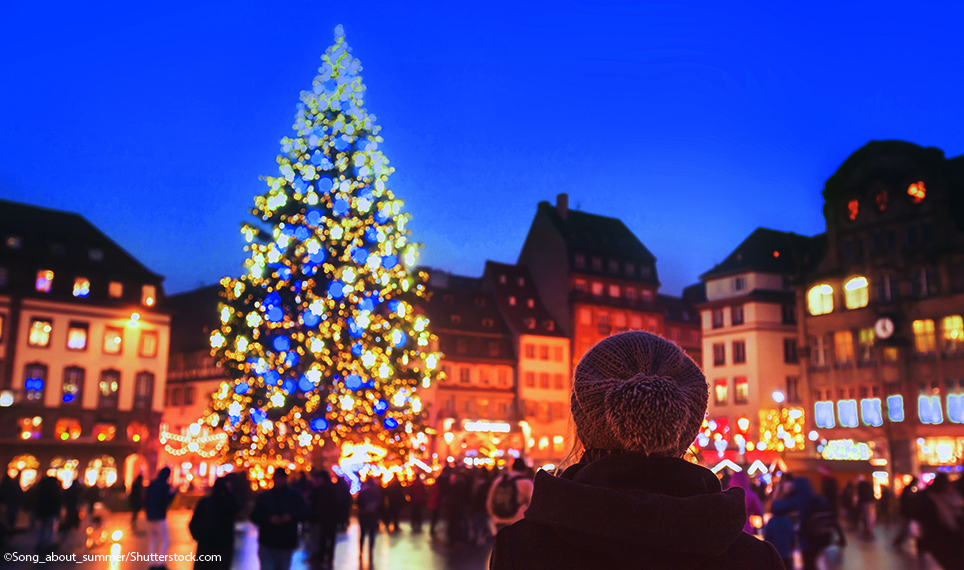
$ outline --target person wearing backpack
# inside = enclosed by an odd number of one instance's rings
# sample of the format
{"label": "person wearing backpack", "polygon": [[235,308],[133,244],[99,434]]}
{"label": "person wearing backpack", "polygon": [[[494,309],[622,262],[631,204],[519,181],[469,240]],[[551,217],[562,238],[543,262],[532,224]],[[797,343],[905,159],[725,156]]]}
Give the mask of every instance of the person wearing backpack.
{"label": "person wearing backpack", "polygon": [[528,467],[522,457],[515,459],[509,472],[503,474],[496,478],[489,490],[486,504],[487,510],[493,521],[497,532],[503,528],[522,519],[531,499],[534,484],[525,475]]}
{"label": "person wearing backpack", "polygon": [[210,494],[201,498],[196,505],[188,527],[191,535],[197,543],[195,566],[195,570],[229,570],[233,560],[235,525],[235,518],[239,510],[239,506],[233,494],[229,479],[222,477],[216,480]]}
{"label": "person wearing backpack", "polygon": [[788,497],[774,501],[771,506],[772,514],[778,516],[798,515],[799,525],[798,541],[803,561],[803,570],[817,570],[817,562],[822,552],[836,540],[840,542],[845,539],[837,516],[824,496],[816,495],[808,478],[796,476],[793,480],[793,491]]}

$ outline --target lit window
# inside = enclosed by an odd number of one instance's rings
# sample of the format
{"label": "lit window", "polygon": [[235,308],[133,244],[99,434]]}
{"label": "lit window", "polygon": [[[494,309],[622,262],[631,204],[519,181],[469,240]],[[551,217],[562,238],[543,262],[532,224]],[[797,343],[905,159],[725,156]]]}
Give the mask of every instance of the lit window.
{"label": "lit window", "polygon": [[85,373],[84,369],[76,367],[67,367],[64,371],[62,390],[62,402],[67,405],[80,405],[82,401],[83,388]]}
{"label": "lit window", "polygon": [[88,256],[90,260],[95,261],[102,261],[104,257],[104,252],[100,249],[92,248],[88,250]]}
{"label": "lit window", "polygon": [[748,385],[748,380],[744,377],[739,377],[735,379],[735,404],[743,404],[747,403],[749,398]]}
{"label": "lit window", "polygon": [[827,344],[824,336],[819,336],[811,338],[811,366],[816,368],[827,366]]}
{"label": "lit window", "polygon": [[956,352],[964,349],[964,320],[959,314],[945,317],[941,321],[941,335],[944,352]]}
{"label": "lit window", "polygon": [[855,220],[859,212],[859,200],[853,199],[848,202],[847,206],[848,210],[848,217],[851,221]]}
{"label": "lit window", "polygon": [[526,372],[524,378],[526,388],[527,387],[535,387],[535,372]]}
{"label": "lit window", "polygon": [[910,184],[907,190],[907,193],[910,198],[912,203],[917,204],[923,201],[926,196],[926,191],[924,183],[921,181]]}
{"label": "lit window", "polygon": [[633,330],[640,330],[643,328],[643,324],[642,317],[635,315],[631,315],[630,320],[630,328]]}
{"label": "lit window", "polygon": [[104,370],[101,374],[98,386],[98,408],[112,408],[117,406],[117,402],[120,379],[120,372],[113,370]]}
{"label": "lit window", "polygon": [[106,327],[105,332],[103,348],[104,353],[111,354],[119,354],[122,352],[123,334],[123,329],[116,327]]}
{"label": "lit window", "polygon": [[586,281],[582,279],[576,279],[574,282],[574,290],[584,292],[588,290],[588,285]]}
{"label": "lit window", "polygon": [[936,349],[936,338],[934,321],[929,318],[924,320],[914,320],[912,326],[914,335],[916,352],[919,354],[928,354],[933,353]]}
{"label": "lit window", "polygon": [[880,190],[875,194],[874,198],[874,202],[876,207],[879,212],[883,212],[887,209],[889,202],[889,196],[886,190]]}
{"label": "lit window", "polygon": [[547,373],[539,373],[539,388],[546,389],[550,388],[550,375]]}
{"label": "lit window", "polygon": [[145,306],[149,307],[154,305],[156,301],[156,290],[155,286],[151,285],[143,285],[142,290],[141,303]]}
{"label": "lit window", "polygon": [[64,441],[77,439],[81,434],[81,427],[78,420],[70,418],[62,418],[57,420],[55,427],[55,438]]}
{"label": "lit window", "polygon": [[734,280],[734,291],[741,291],[745,289],[746,285],[746,277],[736,277]]}
{"label": "lit window", "polygon": [[633,288],[627,288],[625,291],[625,296],[627,300],[631,301],[635,301],[637,297],[637,293],[635,289]]}
{"label": "lit window", "polygon": [[599,296],[603,296],[604,286],[601,282],[592,282],[592,291],[593,295]]}
{"label": "lit window", "polygon": [[853,336],[851,331],[839,331],[834,333],[835,362],[839,366],[847,366],[852,364],[854,355]]}
{"label": "lit window", "polygon": [[841,426],[846,427],[853,428],[858,426],[857,400],[850,399],[848,400],[840,400],[837,404],[837,411]]}
{"label": "lit window", "polygon": [[84,323],[73,322],[69,324],[67,340],[67,348],[73,350],[86,350],[88,337],[88,325]]}
{"label": "lit window", "polygon": [[844,286],[844,299],[846,308],[851,309],[866,307],[869,300],[869,286],[868,281],[865,277],[859,276],[851,279],[846,282]]}
{"label": "lit window", "polygon": [[943,423],[943,417],[941,405],[941,399],[939,395],[931,395],[921,394],[918,398],[918,410],[921,423],[925,424],[938,425]]}
{"label": "lit window", "polygon": [[465,383],[471,383],[471,369],[468,367],[460,367],[460,382]]}
{"label": "lit window", "polygon": [[861,363],[868,363],[873,361],[873,348],[875,340],[875,336],[874,329],[871,327],[859,329],[859,359]]}
{"label": "lit window", "polygon": [[580,324],[592,324],[592,314],[590,308],[580,308],[579,311]]}
{"label": "lit window", "polygon": [[609,288],[609,296],[613,298],[619,298],[621,295],[620,287],[617,285],[610,285]]}
{"label": "lit window", "polygon": [[149,429],[142,423],[134,421],[129,424],[127,429],[128,439],[136,443],[143,441],[146,441],[149,435]]}
{"label": "lit window", "polygon": [[25,397],[27,401],[42,403],[44,399],[47,371],[46,366],[35,364],[25,366],[25,376],[24,383]]}
{"label": "lit window", "polygon": [[134,408],[141,409],[150,409],[153,400],[154,384],[154,374],[147,372],[141,372],[136,375],[135,379]]}
{"label": "lit window", "polygon": [[93,434],[96,440],[100,442],[104,442],[113,440],[116,434],[116,425],[109,423],[98,423],[94,425]]}
{"label": "lit window", "polygon": [[50,270],[38,270],[35,285],[36,290],[40,292],[50,292],[52,287],[52,282],[54,278],[54,272]]}
{"label": "lit window", "polygon": [[648,302],[652,302],[653,298],[653,293],[650,289],[644,289],[640,291],[640,293],[643,300],[643,301]]}
{"label": "lit window", "polygon": [[833,288],[827,284],[821,284],[815,286],[810,289],[807,295],[808,305],[809,312],[813,315],[821,315],[833,312]]}
{"label": "lit window", "polygon": [[904,412],[903,397],[900,395],[892,395],[887,398],[888,410],[888,419],[892,422],[900,422],[904,421]]}
{"label": "lit window", "polygon": [[89,295],[90,283],[88,279],[83,277],[76,277],[73,288],[73,297],[86,297]]}
{"label": "lit window", "polygon": [[26,440],[40,438],[42,433],[42,419],[39,415],[34,417],[25,417],[20,419],[18,423],[20,428],[20,438]]}
{"label": "lit window", "polygon": [[728,383],[727,379],[719,379],[714,382],[715,403],[718,405],[723,405],[727,403],[728,395],[727,393],[728,389]]}
{"label": "lit window", "polygon": [[536,348],[534,344],[527,343],[524,347],[525,354],[526,358],[531,359],[535,359],[535,354]]}
{"label": "lit window", "polygon": [[123,297],[123,283],[116,281],[110,281],[108,289],[109,297],[115,299]]}
{"label": "lit window", "polygon": [[883,353],[884,361],[890,363],[894,363],[898,361],[899,355],[899,351],[897,347],[885,347]]}
{"label": "lit window", "polygon": [[958,424],[964,423],[964,394],[949,394],[947,398],[947,415],[950,422]]}
{"label": "lit window", "polygon": [[139,351],[139,355],[143,357],[154,357],[157,355],[158,341],[158,333],[155,331],[143,331],[141,335]]}
{"label": "lit window", "polygon": [[32,319],[28,339],[29,346],[36,347],[48,347],[50,343],[50,337],[52,329],[52,324],[50,320],[42,319]]}
{"label": "lit window", "polygon": [[881,400],[878,398],[861,399],[861,414],[863,422],[866,425],[874,427],[879,427],[883,424],[882,417]]}

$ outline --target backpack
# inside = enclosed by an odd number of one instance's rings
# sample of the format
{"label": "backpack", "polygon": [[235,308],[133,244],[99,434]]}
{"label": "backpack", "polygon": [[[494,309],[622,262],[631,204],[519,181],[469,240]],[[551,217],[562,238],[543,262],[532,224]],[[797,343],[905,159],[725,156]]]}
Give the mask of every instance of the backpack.
{"label": "backpack", "polygon": [[492,492],[491,506],[494,517],[501,519],[510,519],[515,517],[520,506],[516,481],[520,478],[517,476],[503,476],[498,482]]}
{"label": "backpack", "polygon": [[203,497],[197,503],[188,526],[189,531],[193,539],[199,543],[208,543],[212,540],[211,500],[207,497]]}
{"label": "backpack", "polygon": [[809,545],[813,549],[819,550],[830,546],[833,542],[837,535],[838,522],[836,514],[832,509],[828,508],[817,499],[813,500],[810,511],[800,527],[801,536]]}

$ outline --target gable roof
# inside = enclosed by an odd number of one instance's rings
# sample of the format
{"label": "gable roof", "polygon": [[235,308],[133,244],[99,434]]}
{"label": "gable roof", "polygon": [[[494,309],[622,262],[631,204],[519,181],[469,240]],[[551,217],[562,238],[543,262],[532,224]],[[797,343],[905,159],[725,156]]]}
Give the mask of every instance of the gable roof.
{"label": "gable roof", "polygon": [[[538,291],[527,267],[522,265],[513,265],[487,260],[482,280],[486,286],[492,288],[499,307],[508,325],[518,335],[534,335],[556,337],[566,337],[559,324],[555,321],[543,304],[539,296]],[[515,298],[515,304],[510,304],[510,298]]]}
{"label": "gable roof", "polygon": [[699,277],[704,281],[733,274],[753,271],[755,272],[790,275],[799,272],[812,246],[813,238],[797,234],[760,227],[755,230],[732,252],[720,263]]}
{"label": "gable roof", "polygon": [[170,340],[172,353],[182,353],[210,349],[210,333],[220,327],[220,321],[218,308],[221,301],[220,293],[225,289],[220,283],[213,285],[167,297],[167,307],[171,314],[171,331]]}
{"label": "gable roof", "polygon": [[557,229],[569,248],[604,255],[615,255],[623,259],[655,264],[656,258],[620,219],[569,209],[565,219],[559,214],[558,209],[546,200],[538,203],[538,211],[547,216]]}

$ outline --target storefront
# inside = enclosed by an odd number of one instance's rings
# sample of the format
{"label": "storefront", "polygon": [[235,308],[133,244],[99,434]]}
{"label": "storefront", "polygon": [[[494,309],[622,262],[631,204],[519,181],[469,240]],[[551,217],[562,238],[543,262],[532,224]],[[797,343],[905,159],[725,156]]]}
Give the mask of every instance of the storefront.
{"label": "storefront", "polygon": [[479,420],[465,420],[459,421],[449,418],[444,421],[436,442],[436,454],[439,462],[459,462],[471,466],[502,466],[516,457],[527,455],[528,448],[527,444],[531,436],[528,424],[524,422],[510,422]]}

